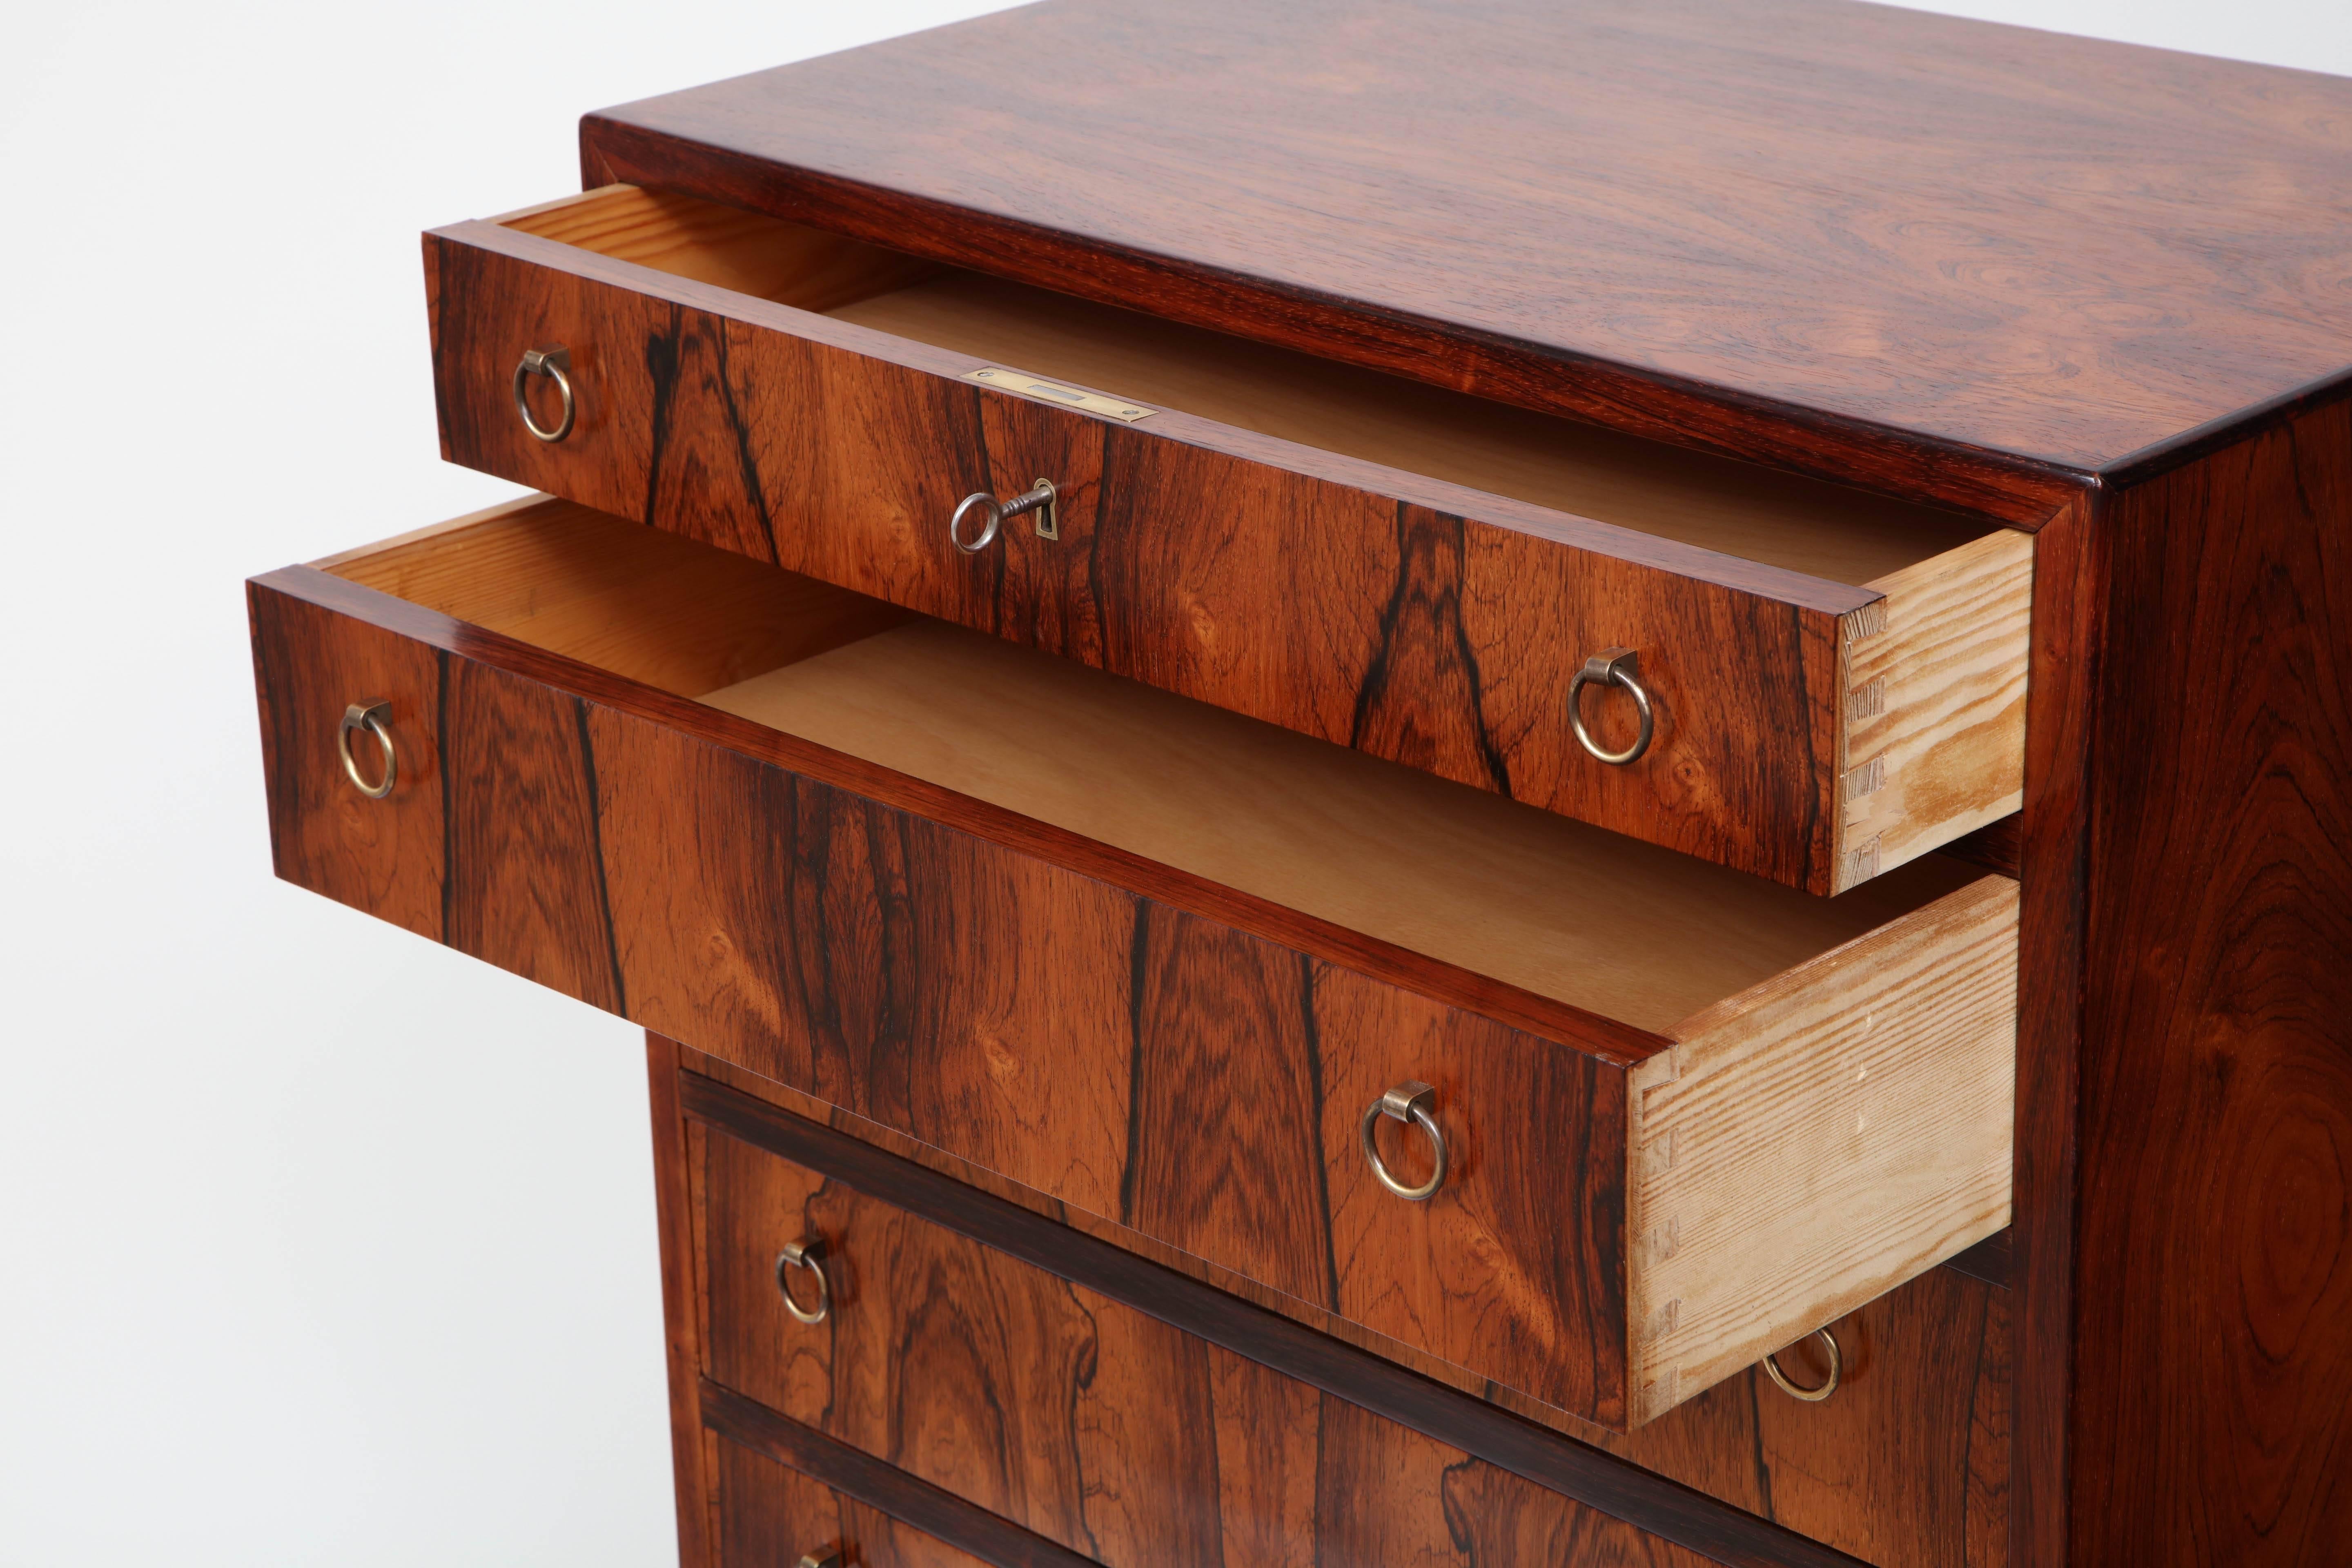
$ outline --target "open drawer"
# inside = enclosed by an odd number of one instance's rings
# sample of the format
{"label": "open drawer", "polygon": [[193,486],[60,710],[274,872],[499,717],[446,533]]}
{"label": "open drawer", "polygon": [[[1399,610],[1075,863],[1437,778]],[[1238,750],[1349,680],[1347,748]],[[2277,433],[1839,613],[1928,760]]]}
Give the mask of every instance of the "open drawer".
{"label": "open drawer", "polygon": [[[425,237],[443,452],[452,459],[975,629],[1816,893],[1841,892],[2019,807],[2032,544],[2030,535],[914,259],[731,207],[619,185]],[[971,554],[950,539],[966,497],[1019,498],[1044,479],[1054,505],[1008,519]],[[965,514],[963,543],[984,532],[985,506]]]}
{"label": "open drawer", "polygon": [[2001,1227],[2009,1214],[2018,899],[2013,883],[1931,855],[1824,900],[562,501],[533,500],[251,584],[275,863],[280,876],[540,981],[1599,1424],[1636,1425]]}

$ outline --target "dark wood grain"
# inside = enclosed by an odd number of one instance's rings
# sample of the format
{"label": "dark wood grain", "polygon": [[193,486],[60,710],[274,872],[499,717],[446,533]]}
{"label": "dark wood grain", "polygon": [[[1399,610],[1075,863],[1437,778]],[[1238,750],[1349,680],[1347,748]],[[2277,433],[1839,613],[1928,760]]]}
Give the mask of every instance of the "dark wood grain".
{"label": "dark wood grain", "polygon": [[2012,1233],[2005,1229],[1948,1259],[1945,1266],[1969,1277],[2005,1289],[2011,1285],[2012,1262]]}
{"label": "dark wood grain", "polygon": [[[722,1543],[729,1528],[719,1521],[719,1494],[715,1491],[709,1448],[698,1414],[698,1386],[702,1364],[702,1288],[696,1263],[698,1225],[688,1177],[688,1125],[677,1100],[681,1051],[675,1042],[648,1034],[648,1070],[655,1186],[662,1277],[665,1343],[679,1546],[679,1568],[719,1568],[727,1559]],[[729,1517],[740,1517],[741,1499],[729,1496]]]}
{"label": "dark wood grain", "polygon": [[[1441,7],[1357,0],[1261,7],[1224,3],[1142,12],[1069,2],[1025,8],[590,115],[581,128],[586,181],[665,184],[1060,289],[1614,426],[2039,522],[2077,478],[2342,370],[2352,358],[2352,305],[2333,283],[2352,261],[2339,170],[2352,146],[2352,84],[2323,77],[1826,0],[1622,0],[1572,8],[1521,0]],[[1055,91],[1007,98],[1003,84],[1055,59]]]}
{"label": "dark wood grain", "polygon": [[1940,852],[2015,878],[2021,875],[2023,826],[2023,816],[2021,811],[1958,837],[1943,847]]}
{"label": "dark wood grain", "polygon": [[2118,495],[2110,502],[2104,680],[2087,742],[2097,805],[2090,819],[2079,1121],[2078,1289],[2072,1304],[2069,1519],[2073,1561],[2301,1563],[2340,1560],[2352,1540],[2352,405],[2338,400]]}
{"label": "dark wood grain", "polygon": [[[1144,426],[1121,426],[952,379],[987,363],[478,222],[427,237],[445,457],[942,618],[1818,893],[1832,888],[1840,782],[1838,620],[1876,595],[1163,411]],[[1651,749],[1633,765],[1612,768],[1587,756],[1563,721],[1568,683],[1591,651],[1634,647],[1660,718]],[[1019,492],[1043,473],[1067,486],[1057,542],[1015,526],[987,553],[966,558],[948,544],[944,522],[963,495]],[[512,411],[509,376],[525,346],[569,344],[581,403],[576,431],[556,446],[531,439]]]}
{"label": "dark wood grain", "polygon": [[[465,659],[576,698],[592,712],[625,716],[680,738],[940,825],[1025,858],[1033,858],[1414,991],[1436,1001],[1565,1043],[1612,1064],[1627,1066],[1665,1047],[1660,1037],[1281,906],[1020,814],[658,689],[643,681],[535,647],[312,568],[292,567],[253,580],[248,589],[257,649],[269,662],[257,670],[274,768],[303,771],[301,788],[273,783],[273,800],[302,806],[302,832],[287,842],[317,846],[314,855],[341,854],[347,841],[330,833],[339,817],[313,804],[355,799],[333,750],[341,700],[304,704],[281,700],[299,666],[338,669],[331,643],[350,636],[367,645],[382,632],[437,650],[433,680],[415,673],[415,684],[435,694],[395,705],[395,728],[428,764],[439,753],[427,743],[438,731],[439,653]],[[438,861],[444,854],[436,819],[435,836],[398,851]],[[421,739],[405,728],[402,715],[431,708],[436,721]],[[414,928],[438,938],[440,882],[432,882],[432,910]],[[348,900],[362,908],[375,880],[351,878]],[[405,894],[401,909],[425,907]],[[394,847],[379,852],[389,867]]]}
{"label": "dark wood grain", "polygon": [[[938,1542],[953,1542],[963,1552],[1001,1568],[1075,1568],[1093,1561],[978,1508],[945,1490],[707,1381],[699,1387],[700,1417],[725,1440],[713,1461],[722,1487],[736,1480],[739,1490],[727,1492],[729,1568],[781,1568],[807,1548],[787,1545],[777,1557],[753,1554],[777,1539],[777,1525],[769,1510],[777,1502],[809,1494],[798,1488],[785,1499],[760,1500],[749,1519],[733,1511],[740,1495],[741,1463],[724,1450],[747,1451],[799,1473],[805,1480],[874,1510],[874,1517],[904,1522]],[[911,1562],[929,1563],[905,1533],[893,1530],[884,1538]],[[831,1521],[838,1531],[848,1510],[837,1503]],[[890,1559],[876,1554],[871,1568],[882,1568]],[[751,1484],[772,1483],[773,1477],[760,1477]],[[849,1556],[847,1568],[856,1568],[861,1559]]]}
{"label": "dark wood grain", "polygon": [[[716,1444],[721,1561],[746,1568],[783,1568],[829,1546],[841,1552],[844,1568],[976,1568],[984,1562],[1009,1568],[1052,1563],[1057,1568],[1080,1561],[1034,1538],[1021,1551],[1004,1552],[993,1537],[1004,1532],[999,1521],[974,1517],[978,1510],[955,1510],[954,1517],[977,1544],[997,1548],[993,1556],[973,1554],[908,1525],[879,1508],[816,1481],[767,1457],[764,1436],[774,1431],[771,1413],[743,1411],[746,1402],[719,1393],[713,1398],[716,1423],[751,1442],[724,1441]],[[704,1429],[697,1420],[688,1429],[698,1437]]]}
{"label": "dark wood grain", "polygon": [[2026,783],[2020,842],[2021,906],[2020,1016],[2011,1237],[2013,1299],[2011,1509],[2013,1562],[2066,1568],[2073,1304],[2075,1298],[2078,1066],[2082,1047],[2084,905],[2090,876],[2086,827],[2093,805],[2085,739],[2104,668],[2101,589],[2105,566],[2104,495],[2091,495],[2053,521],[2037,537],[2037,592],[2033,600]]}
{"label": "dark wood grain", "polygon": [[[444,935],[444,792],[438,744],[447,662],[444,652],[383,628],[353,626],[333,612],[248,584],[248,604],[274,866],[278,875],[436,941]],[[383,800],[367,800],[346,779],[336,749],[337,731],[348,705],[388,699],[396,742],[395,785]],[[376,781],[374,742],[359,735],[355,754]]]}
{"label": "dark wood grain", "polygon": [[[705,1079],[687,1078],[681,1101],[719,1133],[704,1142],[712,1394],[740,1394],[1105,1563],[1220,1563],[1241,1543],[1279,1544],[1275,1559],[1386,1563],[1431,1553],[1453,1562],[1687,1563],[1830,1563],[1852,1561],[1315,1335],[1253,1307]],[[838,1264],[839,1295],[830,1321],[813,1330],[782,1313],[770,1270],[775,1249],[803,1233],[824,1237]],[[1432,1401],[1441,1427],[1449,1416],[1504,1451],[1498,1458],[1431,1431]],[[1423,1419],[1401,1424],[1382,1405],[1403,1403]]]}
{"label": "dark wood grain", "polygon": [[[1599,1424],[1627,1421],[1624,1069],[1650,1040],[1618,1025],[1544,1037],[1069,868],[1035,839],[1016,849],[851,791],[843,758],[790,742],[814,776],[720,742],[740,721],[632,683],[588,682],[478,632],[458,639],[397,601],[299,570],[256,589],[257,618],[333,644],[346,626],[373,647],[375,627],[311,613],[290,595],[313,590],[465,646],[416,668],[446,686],[444,787],[441,940],[674,1037],[681,1037],[1088,1211],[1111,1217]],[[1434,1084],[1473,1181],[1412,1206],[1379,1191],[1355,1146],[1357,1117],[1393,1082]],[[318,846],[317,861],[282,853],[283,874],[369,909],[370,889],[340,881],[344,848],[294,822],[282,842]],[[287,733],[278,765],[334,778],[331,715]],[[279,636],[265,684],[306,656]]]}
{"label": "dark wood grain", "polygon": [[[1932,1271],[1832,1324],[1847,1360],[1842,1391],[1826,1404],[1801,1405],[1776,1391],[1759,1369],[1744,1372],[1630,1434],[1612,1434],[1136,1232],[1065,1205],[880,1126],[694,1050],[679,1051],[692,1071],[725,1083],[1316,1329],[1720,1500],[1887,1568],[1990,1568],[2009,1562],[2010,1317],[2006,1292],[1946,1269]],[[1789,1359],[1796,1374],[1807,1373],[1811,1350],[1799,1345]],[[1274,1561],[1281,1554],[1268,1546],[1238,1560]]]}

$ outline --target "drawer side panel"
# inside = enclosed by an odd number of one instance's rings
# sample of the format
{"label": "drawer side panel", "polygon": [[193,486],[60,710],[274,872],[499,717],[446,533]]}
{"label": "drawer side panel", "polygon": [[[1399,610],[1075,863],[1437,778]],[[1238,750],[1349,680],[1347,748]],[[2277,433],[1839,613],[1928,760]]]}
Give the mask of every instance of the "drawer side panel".
{"label": "drawer side panel", "polygon": [[2018,989],[2018,885],[1993,875],[1690,1020],[1676,1046],[1634,1072],[1631,1239],[1635,1421],[1645,1420],[2000,1229],[2010,1222]]}

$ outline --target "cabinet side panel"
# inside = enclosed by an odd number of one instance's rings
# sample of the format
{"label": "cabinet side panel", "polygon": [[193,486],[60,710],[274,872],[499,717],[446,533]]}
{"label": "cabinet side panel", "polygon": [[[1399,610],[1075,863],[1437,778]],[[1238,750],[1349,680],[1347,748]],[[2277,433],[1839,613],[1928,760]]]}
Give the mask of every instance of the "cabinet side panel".
{"label": "cabinet side panel", "polygon": [[681,1052],[676,1043],[651,1032],[646,1036],[657,1221],[659,1237],[680,1568],[719,1568],[720,1558],[711,1524],[715,1479],[710,1472],[710,1445],[700,1416],[698,1392],[701,1361],[702,1289],[697,1268],[690,1185],[692,1175],[684,1121],[677,1091]]}
{"label": "cabinet side panel", "polygon": [[2071,1428],[2073,1561],[2300,1563],[2340,1561],[2352,1535],[2352,405],[2339,400],[2128,490],[2114,501],[2109,665],[2097,721],[2080,1116],[2081,1174]]}

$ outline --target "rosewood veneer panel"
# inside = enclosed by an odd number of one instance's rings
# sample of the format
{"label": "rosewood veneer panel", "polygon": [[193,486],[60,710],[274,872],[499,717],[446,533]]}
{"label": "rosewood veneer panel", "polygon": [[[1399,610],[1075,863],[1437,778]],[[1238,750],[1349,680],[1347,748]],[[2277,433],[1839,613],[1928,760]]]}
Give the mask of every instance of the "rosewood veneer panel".
{"label": "rosewood veneer panel", "polygon": [[[704,1420],[730,1435],[763,1433],[780,1448],[811,1447],[805,1429],[872,1456],[1110,1568],[1149,1563],[1451,1562],[1468,1564],[1550,1561],[1680,1568],[1704,1562],[1829,1568],[1853,1561],[1346,1350],[1322,1351],[1290,1325],[1083,1237],[1056,1238],[1049,1223],[708,1082],[683,1080],[691,1163],[669,1179],[690,1184],[705,1228],[695,1268],[704,1285]],[[811,1330],[784,1315],[772,1275],[775,1248],[805,1234],[824,1238],[836,1289],[829,1321]],[[786,1148],[812,1156],[817,1170],[775,1156]],[[1444,1440],[1448,1430],[1473,1437],[1468,1452]]]}
{"label": "rosewood veneer panel", "polygon": [[[1985,767],[1906,766],[1900,745],[1846,744],[1849,680],[1914,711],[1903,662],[1934,658],[1909,637],[1955,619],[1934,590],[1885,637],[1881,595],[1294,445],[1168,409],[1132,428],[957,380],[988,363],[484,222],[426,237],[444,454],[452,460],[1002,637],[1818,893],[1841,890],[1865,863],[1840,851],[1886,837],[1888,868],[1930,846],[1902,831],[1905,803],[1940,824],[1926,782],[1951,770],[1994,800],[2013,786],[2014,744],[1993,744]],[[1650,752],[1627,768],[1593,761],[1565,723],[1568,685],[1589,655],[1610,646],[1638,648],[1659,718]],[[1015,495],[1043,473],[1066,489],[1058,542],[1011,526],[998,547],[969,558],[947,543],[945,520],[974,490]],[[562,444],[535,441],[514,415],[509,378],[523,348],[560,342],[573,353],[578,425]],[[1969,725],[2008,737],[2019,709],[2014,648],[1995,638],[1990,671],[1947,672]],[[1605,744],[1632,740],[1625,704],[1590,698]],[[1891,749],[1885,788],[1850,784],[1849,767]],[[2021,597],[2031,563],[2019,559],[1987,593]],[[1973,754],[1966,733],[1943,736],[1947,757]]]}
{"label": "rosewood veneer panel", "polygon": [[[654,1035],[647,1042],[656,1099],[656,1137],[683,1125],[675,1105],[679,1068],[719,1081],[1265,1307],[1693,1489],[1885,1568],[1997,1568],[2011,1562],[2008,1471],[2011,1424],[2009,1291],[1959,1270],[1963,1262],[1990,1270],[1984,1259],[1963,1255],[1832,1324],[1844,1354],[1844,1382],[1832,1401],[1803,1405],[1777,1391],[1759,1369],[1748,1369],[1630,1434],[1609,1433],[1240,1276],[1202,1263],[1130,1228],[1094,1216],[760,1076]],[[663,1154],[658,1162],[664,1205],[684,1216],[688,1208],[685,1156]],[[667,1278],[690,1285],[686,1233],[667,1231]],[[1792,1376],[1819,1376],[1817,1352],[1808,1342],[1783,1354]]]}
{"label": "rosewood veneer panel", "polygon": [[2352,82],[1833,0],[1493,0],[1445,7],[1335,0],[1271,6],[1216,0],[1143,10],[1065,3],[1034,6],[606,110],[582,124],[586,180],[671,186],[970,266],[1601,423],[2038,523],[2082,476],[2340,372],[2352,361],[2352,206],[2341,174],[2352,152]]}
{"label": "rosewood veneer panel", "polygon": [[2076,1563],[2182,1561],[2294,1564],[2342,1561],[2352,1542],[2352,403],[2337,401],[2127,490],[2111,501],[2105,641],[2109,675],[2087,749],[2098,807],[2091,820],[2080,1090],[2077,1290],[2072,1301],[2071,1532]]}

